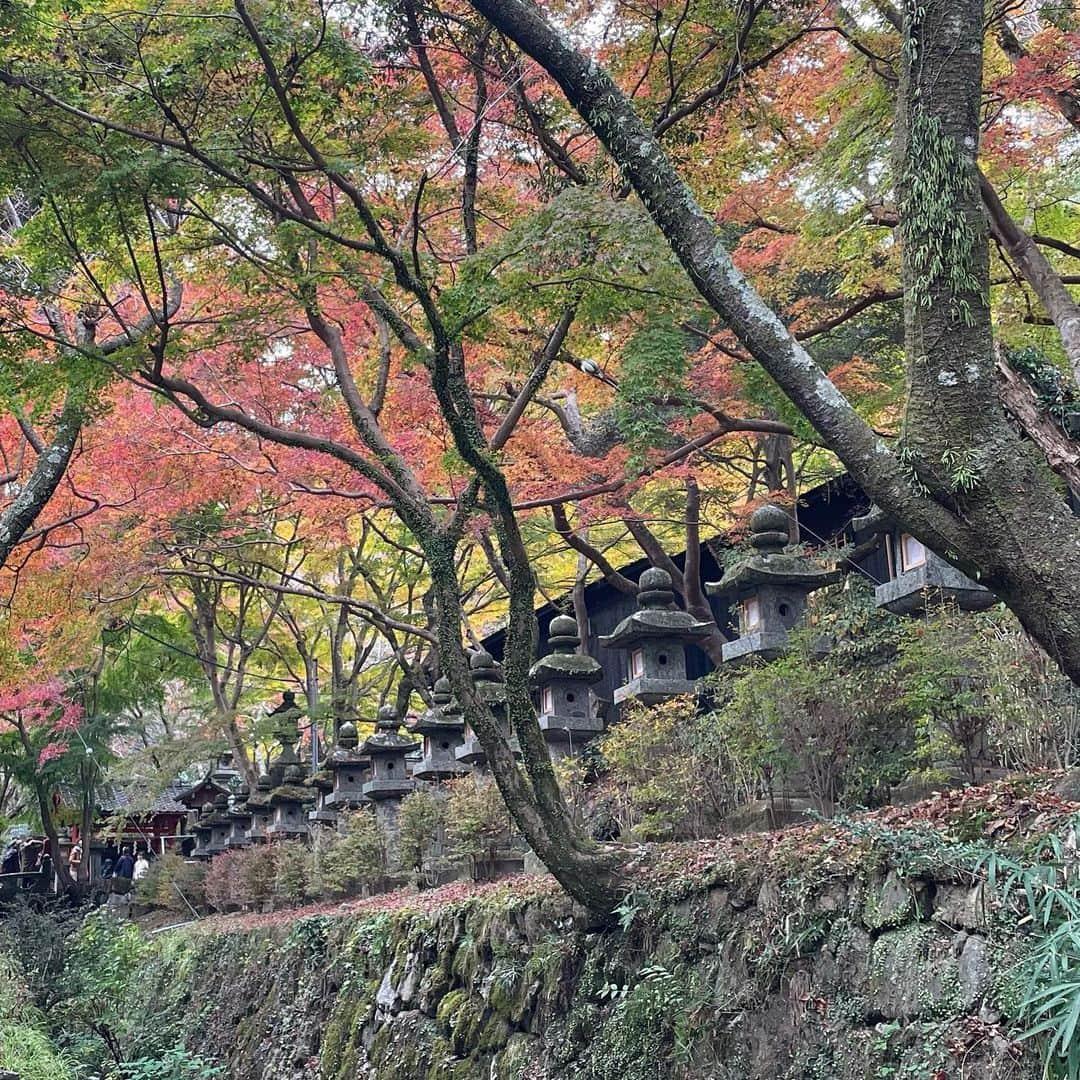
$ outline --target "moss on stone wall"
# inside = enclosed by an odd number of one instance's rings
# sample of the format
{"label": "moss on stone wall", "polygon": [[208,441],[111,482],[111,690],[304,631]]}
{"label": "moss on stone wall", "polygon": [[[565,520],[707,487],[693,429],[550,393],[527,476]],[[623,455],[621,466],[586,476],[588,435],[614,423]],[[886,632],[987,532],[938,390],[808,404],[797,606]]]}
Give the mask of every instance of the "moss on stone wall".
{"label": "moss on stone wall", "polygon": [[1037,1077],[1040,1069],[1006,1035],[1008,981],[1001,944],[1017,933],[1005,920],[979,919],[986,898],[972,893],[982,887],[925,869],[911,878],[873,854],[860,863],[824,876],[817,861],[805,877],[784,866],[727,865],[721,879],[676,900],[635,912],[628,929],[592,929],[569,902],[554,896],[516,896],[511,889],[403,910],[250,925],[229,919],[159,937],[135,1010],[180,1009],[188,1016],[188,1047],[207,1061],[225,1063],[234,1080],[392,1080],[463,1078],[634,1080],[685,1076],[732,1080],[935,1078],[950,1071],[963,1054],[968,1080]]}

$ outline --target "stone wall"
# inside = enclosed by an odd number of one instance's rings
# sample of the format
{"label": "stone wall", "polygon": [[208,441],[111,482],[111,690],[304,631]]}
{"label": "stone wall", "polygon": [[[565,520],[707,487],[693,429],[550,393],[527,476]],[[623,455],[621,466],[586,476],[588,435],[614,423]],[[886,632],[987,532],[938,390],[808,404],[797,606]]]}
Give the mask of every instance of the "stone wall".
{"label": "stone wall", "polygon": [[227,919],[162,935],[141,987],[149,1023],[157,1010],[181,1011],[188,1019],[188,1049],[226,1067],[232,1080],[429,1080],[487,1078],[622,1080],[698,1077],[714,1080],[1008,1080],[1042,1075],[1034,1056],[1010,1041],[1005,1016],[1016,1001],[1010,982],[1011,961],[1023,944],[1016,927],[982,889],[937,874],[909,881],[881,865],[823,873],[820,860],[811,878],[759,864],[732,865],[708,887],[659,905],[640,896],[619,910],[623,927],[591,928],[546,878],[469,890],[458,884],[415,899],[378,899],[376,907],[293,919]]}

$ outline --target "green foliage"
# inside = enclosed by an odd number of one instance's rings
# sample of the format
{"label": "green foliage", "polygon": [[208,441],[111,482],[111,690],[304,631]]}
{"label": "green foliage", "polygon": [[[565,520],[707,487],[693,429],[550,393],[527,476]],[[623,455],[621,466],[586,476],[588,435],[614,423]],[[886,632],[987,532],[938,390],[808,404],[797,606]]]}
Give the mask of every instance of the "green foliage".
{"label": "green foliage", "polygon": [[447,838],[456,856],[481,860],[489,858],[496,847],[508,838],[509,815],[493,780],[472,776],[466,776],[450,781],[447,785],[449,792],[445,813]]}
{"label": "green foliage", "polygon": [[1068,375],[1055,365],[1038,349],[1030,347],[1008,349],[1006,353],[1009,366],[1021,373],[1032,386],[1043,409],[1070,439],[1080,439],[1080,396]]}
{"label": "green foliage", "polygon": [[305,844],[297,840],[285,840],[267,846],[272,853],[274,868],[273,893],[276,900],[285,905],[298,905],[307,895],[311,874],[311,863],[310,854]]}
{"label": "green foliage", "polygon": [[704,985],[696,971],[655,963],[641,967],[630,984],[604,983],[597,992],[600,999],[614,1002],[611,1011],[589,1046],[583,1075],[591,1080],[651,1080],[660,1075],[672,1075],[673,1066],[687,1063],[691,1058],[698,1030],[706,1015],[705,1007],[712,999],[711,987]]}
{"label": "green foliage", "polygon": [[21,1080],[74,1080],[75,1074],[73,1063],[50,1042],[45,1026],[45,1019],[33,1005],[20,966],[10,957],[0,953],[0,1066],[17,1074]]}
{"label": "green foliage", "polygon": [[970,161],[951,138],[945,135],[936,118],[929,115],[917,101],[909,116],[900,216],[904,241],[912,271],[911,289],[915,303],[926,310],[935,302],[935,288],[943,287],[950,300],[954,316],[965,323],[972,324],[971,299],[980,294],[980,283],[972,271],[975,235],[965,213],[975,196],[975,184]]}
{"label": "green foliage", "polygon": [[385,838],[373,813],[362,809],[342,815],[337,836],[322,855],[321,874],[327,889],[331,894],[343,895],[353,893],[366,885],[372,885],[385,875],[387,867]]}
{"label": "green foliage", "polygon": [[136,895],[139,902],[164,908],[190,917],[191,908],[199,909],[206,901],[206,886],[207,868],[205,864],[188,861],[175,852],[171,852],[152,861],[146,875],[136,883]]}
{"label": "green foliage", "polygon": [[[1024,990],[1016,1018],[1025,1028],[1022,1038],[1037,1040],[1042,1048],[1047,1080],[1078,1080],[1080,1076],[1080,1039],[1077,1028],[1080,1023],[1080,895],[1073,880],[1075,870],[1071,851],[1067,852],[1060,838],[1051,834],[1023,860],[990,851],[979,864],[1002,904],[1023,911],[1033,937],[1018,974]],[[1073,820],[1069,838],[1074,847],[1080,819]]]}
{"label": "green foliage", "polygon": [[443,822],[443,801],[428,789],[416,789],[402,801],[398,818],[397,860],[403,869],[416,870],[421,868],[436,842]]}
{"label": "green foliage", "polygon": [[[698,771],[705,761],[703,730],[694,698],[678,698],[650,707],[634,705],[622,722],[610,728],[596,743],[618,793],[617,812],[623,831],[641,840],[668,840],[703,833],[710,825],[710,803],[715,803],[717,792],[711,781],[722,781],[721,770],[711,770],[703,777]],[[709,790],[711,800],[701,800],[701,791]]]}
{"label": "green foliage", "polygon": [[811,796],[822,809],[873,806],[889,800],[889,789],[913,773],[930,782],[941,781],[945,769],[975,778],[980,767],[997,766],[1032,769],[1071,765],[1080,755],[1080,694],[1027,638],[1012,618],[997,611],[977,616],[945,608],[919,619],[899,620],[876,608],[870,588],[851,577],[845,586],[816,594],[808,627],[791,635],[789,652],[767,664],[720,671],[707,681],[712,707],[703,713],[688,699],[635,710],[594,743],[608,776],[604,791],[623,834],[642,839],[669,840],[713,835],[723,819],[748,802],[793,790]]}
{"label": "green foliage", "polygon": [[620,432],[629,448],[634,452],[633,464],[641,464],[645,450],[666,445],[671,441],[666,422],[679,412],[689,415],[691,395],[686,385],[690,344],[684,331],[679,329],[671,317],[651,320],[631,338],[624,349],[616,416]]}
{"label": "green foliage", "polygon": [[205,1080],[225,1075],[224,1067],[209,1065],[199,1057],[191,1055],[184,1048],[175,1046],[167,1049],[161,1056],[152,1058],[140,1058],[126,1062],[121,1067],[122,1080]]}

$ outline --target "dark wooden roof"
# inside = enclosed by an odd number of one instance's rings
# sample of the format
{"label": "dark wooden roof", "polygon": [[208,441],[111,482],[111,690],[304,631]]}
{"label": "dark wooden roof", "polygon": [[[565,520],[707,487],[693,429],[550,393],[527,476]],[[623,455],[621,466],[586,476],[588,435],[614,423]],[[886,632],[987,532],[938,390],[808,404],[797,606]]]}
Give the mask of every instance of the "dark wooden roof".
{"label": "dark wooden roof", "polygon": [[[846,474],[810,490],[800,498],[798,516],[803,542],[814,547],[843,544],[850,540],[850,520],[868,510],[870,501]],[[609,634],[621,620],[636,609],[636,598],[621,592],[601,577],[585,587],[585,601],[589,616],[587,649],[603,666],[603,679],[593,687],[599,701],[611,704],[615,688],[626,683],[628,659],[623,652],[602,647],[598,639]],[[571,597],[567,595],[536,610],[540,634],[538,656],[549,652],[548,638],[550,622],[559,613],[573,613]],[[701,555],[701,574],[703,582],[720,580],[724,572],[716,555],[727,546],[722,538],[715,538],[703,545]],[[712,672],[714,664],[694,645],[687,648],[688,678],[695,679]],[[710,605],[722,630],[731,632],[733,620],[726,603],[710,598]],[[498,629],[483,640],[484,647],[498,660],[503,656],[505,629]],[[646,557],[619,568],[621,574],[635,581],[651,564]],[[865,570],[878,580],[883,580],[883,567],[871,566],[868,561]],[[681,570],[685,564],[685,552],[671,556]]]}

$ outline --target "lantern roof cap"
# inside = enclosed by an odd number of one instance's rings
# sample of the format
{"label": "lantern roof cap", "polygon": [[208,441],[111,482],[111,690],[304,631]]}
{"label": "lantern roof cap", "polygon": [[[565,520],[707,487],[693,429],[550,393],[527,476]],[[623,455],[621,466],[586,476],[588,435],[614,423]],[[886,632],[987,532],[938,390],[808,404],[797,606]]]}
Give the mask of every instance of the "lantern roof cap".
{"label": "lantern roof cap", "polygon": [[558,679],[594,684],[602,679],[603,671],[599,662],[591,656],[576,652],[580,642],[576,620],[570,616],[560,615],[552,620],[549,629],[549,640],[553,651],[535,662],[529,670],[529,680],[535,685],[542,685]]}
{"label": "lantern roof cap", "polygon": [[359,749],[368,756],[384,756],[396,753],[407,753],[415,749],[420,745],[408,737],[400,733],[401,724],[397,717],[395,709],[389,705],[384,705],[378,711],[374,734],[368,737]]}
{"label": "lantern roof cap", "polygon": [[708,635],[713,629],[709,623],[699,621],[691,614],[676,607],[671,575],[661,568],[651,567],[643,572],[639,580],[638,610],[622,620],[609,635],[600,639],[600,644],[607,648],[629,648],[645,639],[664,639],[687,642],[698,640]]}
{"label": "lantern roof cap", "polygon": [[776,586],[794,588],[808,593],[839,581],[842,575],[839,570],[825,568],[806,555],[795,551],[785,551],[788,541],[787,524],[789,515],[780,507],[769,503],[755,511],[750,520],[751,530],[750,543],[755,552],[745,556],[729,568],[720,581],[705,584],[707,595],[736,599],[741,595],[753,592],[762,586]]}

